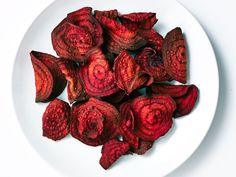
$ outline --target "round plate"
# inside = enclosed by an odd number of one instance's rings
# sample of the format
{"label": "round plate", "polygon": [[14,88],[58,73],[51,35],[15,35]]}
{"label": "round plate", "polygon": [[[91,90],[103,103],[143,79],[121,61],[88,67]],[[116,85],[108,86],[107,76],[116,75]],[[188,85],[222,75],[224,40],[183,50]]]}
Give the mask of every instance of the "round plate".
{"label": "round plate", "polygon": [[[29,141],[39,154],[43,158],[56,169],[59,170],[68,176],[99,177],[106,177],[110,176],[114,177],[129,176],[141,177],[145,176],[154,177],[158,177],[165,176],[183,163],[186,159],[190,157],[199,145],[205,136],[213,120],[217,102],[219,85],[218,78],[218,71],[216,61],[213,50],[206,35],[201,27],[189,12],[174,0],[151,0],[147,1],[141,0],[132,1],[122,0],[107,1],[103,0],[57,0],[41,13],[31,26],[25,36],[20,46],[16,57],[13,76],[13,97],[15,109],[22,129]],[[200,92],[199,100],[192,113],[187,116],[174,120],[173,128],[162,138],[155,142],[154,146],[147,154],[142,156],[134,155],[127,155],[122,157],[113,167],[106,171],[98,164],[101,154],[101,147],[90,147],[83,144],[70,136],[60,141],[55,142],[42,136],[42,126],[41,118],[45,109],[48,104],[38,103],[34,103],[35,95],[34,74],[29,55],[31,50],[41,51],[55,55],[52,47],[50,34],[54,27],[65,17],[67,13],[78,9],[85,6],[90,6],[98,10],[112,9],[116,8],[122,13],[127,13],[137,11],[147,11],[156,12],[159,20],[156,27],[163,36],[170,30],[177,26],[181,27],[187,42],[187,47],[190,61],[189,64],[188,83],[198,85]],[[66,95],[64,92],[59,98],[66,99]]]}

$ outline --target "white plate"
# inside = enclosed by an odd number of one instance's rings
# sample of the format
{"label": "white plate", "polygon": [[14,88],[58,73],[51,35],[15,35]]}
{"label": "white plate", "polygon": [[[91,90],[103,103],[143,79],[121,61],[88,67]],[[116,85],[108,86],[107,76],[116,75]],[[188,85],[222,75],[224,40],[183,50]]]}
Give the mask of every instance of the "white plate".
{"label": "white plate", "polygon": [[[110,176],[115,177],[130,176],[141,177],[145,176],[152,177],[158,177],[165,176],[183,163],[186,159],[190,157],[203,140],[213,120],[217,102],[219,85],[217,65],[213,50],[206,35],[201,27],[189,12],[174,0],[148,0],[150,1],[138,0],[133,1],[121,0],[106,1],[104,0],[57,0],[44,11],[40,15],[33,23],[24,37],[16,57],[13,76],[13,98],[16,112],[22,129],[29,141],[39,154],[43,158],[56,169],[62,172],[68,176],[99,177],[106,177]],[[124,156],[108,171],[103,170],[98,163],[100,156],[101,147],[94,148],[85,145],[74,139],[69,136],[63,140],[56,142],[50,140],[42,136],[41,118],[47,104],[38,104],[34,103],[35,91],[33,70],[29,55],[30,50],[36,50],[45,52],[55,54],[52,48],[50,34],[53,28],[65,17],[67,13],[80,8],[84,6],[90,6],[96,9],[111,9],[116,8],[122,13],[127,13],[135,11],[149,11],[156,12],[159,19],[157,26],[161,34],[165,35],[168,31],[177,26],[182,27],[187,42],[190,62],[188,83],[194,83],[200,88],[200,98],[198,104],[191,114],[182,118],[175,120],[172,130],[164,137],[157,141],[152,149],[144,156],[133,155]],[[66,98],[63,94],[59,98]]]}

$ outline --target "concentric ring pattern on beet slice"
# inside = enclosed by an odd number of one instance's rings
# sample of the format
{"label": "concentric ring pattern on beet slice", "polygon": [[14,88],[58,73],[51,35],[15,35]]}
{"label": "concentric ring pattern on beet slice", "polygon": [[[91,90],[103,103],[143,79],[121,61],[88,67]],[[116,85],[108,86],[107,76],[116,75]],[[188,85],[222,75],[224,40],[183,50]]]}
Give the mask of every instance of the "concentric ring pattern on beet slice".
{"label": "concentric ring pattern on beet slice", "polygon": [[164,94],[169,95],[175,100],[177,108],[174,114],[174,116],[175,118],[180,117],[186,115],[190,113],[194,107],[196,103],[199,93],[197,86],[193,85],[179,85],[161,84],[152,84],[151,87],[152,92],[158,94]]}
{"label": "concentric ring pattern on beet slice", "polygon": [[86,60],[90,52],[94,50],[97,47],[101,46],[103,39],[102,34],[103,32],[101,26],[93,16],[92,13],[92,8],[88,7],[85,7],[69,14],[67,16],[52,32],[51,37],[54,50],[56,51],[58,56],[68,59],[78,61]]}
{"label": "concentric ring pattern on beet slice", "polygon": [[90,98],[86,103],[76,104],[72,106],[72,116],[71,133],[73,137],[88,145],[95,146],[97,146],[103,144],[110,139],[116,136],[117,135],[119,120],[120,122],[119,113],[115,107],[108,103],[103,101],[101,101],[95,98]]}
{"label": "concentric ring pattern on beet slice", "polygon": [[63,101],[58,99],[55,99],[51,102],[50,102],[45,111],[43,115],[42,121],[43,127],[43,136],[44,136],[55,141],[64,138],[70,131],[70,114],[71,110],[69,104]]}
{"label": "concentric ring pattern on beet slice", "polygon": [[153,141],[164,135],[168,132],[171,127],[173,122],[172,117],[173,113],[176,108],[176,105],[174,101],[170,96],[154,95],[152,97],[142,96],[135,98],[131,106],[135,119],[135,132],[138,136],[144,140]]}
{"label": "concentric ring pattern on beet slice", "polygon": [[66,86],[66,81],[57,64],[56,61],[57,58],[51,55],[44,53],[35,51],[31,51],[30,55],[31,57],[31,61],[33,66],[35,79],[36,95],[35,101],[38,102],[47,102],[52,100],[62,93],[62,92]]}
{"label": "concentric ring pattern on beet slice", "polygon": [[99,162],[101,166],[105,169],[107,169],[123,155],[128,152],[129,148],[129,144],[125,142],[121,142],[115,139],[112,139],[103,145],[102,150],[102,157],[101,157]]}
{"label": "concentric ring pattern on beet slice", "polygon": [[84,88],[87,94],[94,96],[102,97],[110,95],[117,92],[119,90],[117,86],[116,85],[113,71],[110,68],[109,64],[101,50],[97,49],[89,58],[89,62],[85,63],[83,67],[82,65],[80,68],[79,74],[80,72],[80,77],[82,80]]}
{"label": "concentric ring pattern on beet slice", "polygon": [[186,77],[187,67],[187,57],[185,45],[185,41],[183,36],[181,28],[178,27],[174,29],[167,33],[167,35],[165,36],[162,48],[162,53],[164,65],[169,75],[177,81],[181,82],[181,83],[185,84],[187,79]]}

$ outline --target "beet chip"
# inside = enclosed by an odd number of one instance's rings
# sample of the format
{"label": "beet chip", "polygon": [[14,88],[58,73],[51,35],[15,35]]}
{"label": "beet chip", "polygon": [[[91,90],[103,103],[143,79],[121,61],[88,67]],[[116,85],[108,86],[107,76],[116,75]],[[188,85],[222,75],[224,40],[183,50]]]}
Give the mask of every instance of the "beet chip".
{"label": "beet chip", "polygon": [[44,136],[55,141],[63,138],[69,133],[70,129],[70,112],[71,110],[69,104],[63,101],[56,98],[51,102],[50,102],[45,111],[43,115],[42,121],[43,127],[43,136]]}
{"label": "beet chip", "polygon": [[151,87],[152,92],[158,94],[167,94],[169,95],[175,100],[177,108],[175,112],[174,117],[180,117],[189,114],[192,110],[195,104],[198,97],[198,88],[194,85],[179,85],[161,84],[152,84]]}
{"label": "beet chip", "polygon": [[185,46],[185,41],[182,32],[181,28],[178,27],[168,32],[164,40],[162,48],[162,53],[164,65],[169,75],[176,80],[182,83],[186,83],[187,59],[186,49]]}
{"label": "beet chip", "polygon": [[172,116],[175,109],[176,109],[176,105],[174,101],[171,97],[167,96],[157,95],[153,95],[152,97],[142,96],[135,98],[133,102],[132,103],[131,107],[133,111],[135,119],[135,132],[141,139],[149,141],[153,141],[166,134],[171,127],[173,122],[172,120]]}
{"label": "beet chip", "polygon": [[109,64],[101,50],[96,50],[89,58],[89,62],[80,68],[80,78],[82,79],[84,88],[85,88],[86,93],[92,96],[97,96],[102,97],[110,95],[118,91],[119,90],[115,83],[113,71],[110,69]]}
{"label": "beet chip", "polygon": [[82,101],[88,99],[88,96],[85,91],[83,87],[79,76],[79,72],[77,64],[73,61],[61,59],[59,59],[58,58],[57,63],[61,71],[64,75],[67,81],[68,81],[68,85],[67,89],[68,97],[69,102],[72,103],[76,101]]}
{"label": "beet chip", "polygon": [[102,150],[102,157],[101,157],[99,162],[101,166],[105,169],[107,169],[117,160],[129,150],[129,144],[124,142],[121,142],[115,139],[112,139],[103,145]]}
{"label": "beet chip", "polygon": [[71,134],[73,137],[88,145],[95,146],[97,146],[103,144],[110,139],[115,137],[117,133],[117,126],[119,123],[119,114],[115,107],[110,104],[106,102],[104,102],[94,98],[90,98],[86,103],[82,104],[77,104],[72,106],[72,115]]}
{"label": "beet chip", "polygon": [[141,68],[135,61],[132,57],[132,56],[127,53],[127,51],[124,51],[118,55],[115,60],[114,63],[115,78],[117,86],[128,94],[129,94],[134,90],[145,84],[145,83],[149,81],[150,77],[145,73],[143,71]]}
{"label": "beet chip", "polygon": [[118,11],[116,9],[104,11],[95,10],[94,13],[95,18],[100,18],[97,16],[105,16],[112,19],[116,19],[118,16]]}
{"label": "beet chip", "polygon": [[103,42],[102,33],[102,29],[100,25],[95,18],[91,15],[92,10],[93,9],[89,7],[85,7],[69,14],[52,32],[51,36],[52,38],[53,49],[57,52],[57,55],[63,58],[79,61],[87,59],[91,51],[92,51],[97,47],[101,46]]}
{"label": "beet chip", "polygon": [[134,12],[136,13],[125,14],[120,16],[120,20],[124,26],[133,31],[139,30],[140,29],[149,30],[153,28],[153,27],[156,23],[157,22],[156,13],[146,12]]}
{"label": "beet chip", "polygon": [[38,102],[47,102],[52,100],[62,93],[66,85],[66,81],[58,66],[56,62],[57,58],[51,55],[44,53],[35,51],[31,51],[30,55],[31,57],[31,61],[33,66],[35,78],[36,96],[35,101]]}
{"label": "beet chip", "polygon": [[148,150],[152,148],[154,141],[147,141],[140,139],[139,140],[139,144],[138,148],[131,148],[131,150],[134,154],[135,153],[139,155],[142,155],[146,153]]}
{"label": "beet chip", "polygon": [[165,70],[163,62],[161,57],[157,55],[156,51],[154,49],[147,47],[141,51],[141,52],[137,54],[135,58],[137,62],[146,73],[147,73],[155,79],[155,82],[168,81],[171,79],[170,77]]}
{"label": "beet chip", "polygon": [[113,53],[118,54],[123,50],[126,49],[130,50],[134,50],[138,49],[146,44],[146,40],[139,35],[138,34],[137,32],[129,30],[129,29],[124,26],[113,19],[101,15],[97,15],[96,17],[100,23],[105,29],[105,34],[106,34],[104,43],[105,42],[109,51]]}
{"label": "beet chip", "polygon": [[124,102],[120,107],[120,115],[121,119],[120,124],[120,131],[123,137],[123,139],[124,141],[129,143],[129,145],[136,149],[139,147],[139,138],[138,136],[134,134],[134,128],[135,130],[134,123],[134,117],[133,113],[131,109],[131,105],[130,102]]}

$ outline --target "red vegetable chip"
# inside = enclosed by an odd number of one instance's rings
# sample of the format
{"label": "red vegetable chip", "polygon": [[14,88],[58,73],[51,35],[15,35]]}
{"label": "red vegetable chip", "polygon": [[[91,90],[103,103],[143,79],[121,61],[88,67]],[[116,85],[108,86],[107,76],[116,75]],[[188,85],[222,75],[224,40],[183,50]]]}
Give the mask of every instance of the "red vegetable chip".
{"label": "red vegetable chip", "polygon": [[101,166],[105,169],[107,169],[123,155],[127,153],[129,149],[129,144],[125,142],[121,142],[115,139],[112,139],[103,145],[102,150],[102,157],[101,157],[99,162]]}
{"label": "red vegetable chip", "polygon": [[56,98],[51,102],[50,102],[45,111],[43,115],[42,121],[43,127],[43,136],[44,136],[55,141],[63,138],[69,133],[70,129],[70,112],[71,110],[69,104],[63,101]]}
{"label": "red vegetable chip", "polygon": [[56,61],[57,58],[51,55],[44,53],[35,51],[31,51],[30,55],[31,57],[31,61],[33,66],[35,79],[36,95],[35,101],[38,102],[47,102],[52,100],[62,93],[66,85],[66,81],[57,64]]}
{"label": "red vegetable chip", "polygon": [[114,74],[112,70],[110,69],[109,64],[101,50],[96,50],[89,58],[89,62],[80,68],[80,78],[82,79],[84,88],[87,94],[91,95],[92,96],[97,96],[102,97],[110,95],[118,91],[119,90],[115,83]]}
{"label": "red vegetable chip", "polygon": [[198,97],[198,88],[194,85],[178,85],[160,84],[153,84],[151,87],[152,92],[158,94],[165,94],[169,95],[175,100],[177,108],[174,114],[174,116],[175,118],[183,116],[188,114],[191,112],[195,105]]}
{"label": "red vegetable chip", "polygon": [[156,51],[154,49],[147,47],[137,54],[135,58],[137,63],[139,64],[144,71],[154,78],[155,82],[168,81],[171,79],[171,78],[167,72],[165,70],[163,62],[161,57],[157,55]]}
{"label": "red vegetable chip", "polygon": [[61,59],[59,59],[58,58],[57,63],[61,71],[64,75],[67,81],[68,81],[68,85],[67,89],[68,97],[69,102],[72,103],[76,101],[82,101],[88,99],[88,96],[85,91],[82,85],[81,80],[79,76],[78,68],[77,64],[73,61]]}
{"label": "red vegetable chip", "polygon": [[133,31],[135,31],[141,29],[148,30],[153,28],[153,27],[156,23],[157,22],[156,13],[148,12],[134,12],[136,13],[125,14],[120,16],[120,20],[124,26]]}
{"label": "red vegetable chip", "polygon": [[97,16],[105,16],[112,19],[116,19],[118,16],[118,11],[115,9],[111,10],[107,10],[103,11],[95,10],[94,13],[95,18],[100,18]]}
{"label": "red vegetable chip", "polygon": [[171,97],[167,96],[157,95],[153,95],[152,97],[142,96],[135,98],[131,106],[135,119],[135,131],[136,135],[140,137],[141,139],[149,141],[153,141],[164,135],[168,132],[172,125],[173,121],[172,122],[172,117],[173,113],[176,108],[176,105],[174,101]]}
{"label": "red vegetable chip", "polygon": [[145,84],[150,79],[148,75],[146,73],[145,74],[141,68],[135,61],[127,52],[128,51],[123,51],[117,56],[114,62],[114,67],[115,77],[116,83],[119,88],[123,90],[128,94],[129,94],[134,90]]}
{"label": "red vegetable chip", "polygon": [[97,15],[97,17],[96,17],[100,23],[105,29],[105,42],[109,51],[113,53],[118,54],[123,50],[126,49],[131,50],[135,50],[140,48],[146,44],[146,40],[140,36],[137,32],[129,30],[124,26],[113,19],[101,15]]}
{"label": "red vegetable chip", "polygon": [[136,149],[138,149],[139,145],[139,138],[138,136],[134,134],[134,129],[135,129],[134,125],[134,121],[135,119],[133,113],[131,109],[131,105],[130,101],[128,102],[124,102],[120,107],[120,115],[121,119],[120,124],[120,131],[123,137],[123,139],[124,141],[129,143],[130,146]]}
{"label": "red vegetable chip", "polygon": [[71,135],[75,138],[88,145],[95,146],[97,146],[103,144],[110,139],[114,138],[116,136],[117,132],[117,126],[119,123],[119,113],[116,109],[115,107],[108,103],[107,102],[101,101],[95,98],[90,98],[86,103],[82,104],[76,104],[72,106],[72,116],[71,131]]}
{"label": "red vegetable chip", "polygon": [[186,83],[186,79],[187,63],[187,57],[185,45],[185,41],[183,36],[181,28],[178,27],[168,32],[164,40],[162,48],[162,53],[164,65],[169,75],[176,80],[182,83]]}
{"label": "red vegetable chip", "polygon": [[154,141],[147,141],[140,139],[139,140],[139,144],[138,148],[131,148],[131,150],[134,154],[135,153],[139,155],[142,155],[146,153],[148,150],[152,148]]}
{"label": "red vegetable chip", "polygon": [[95,18],[91,14],[92,9],[88,7],[85,7],[69,14],[68,15],[52,32],[52,35],[51,33],[53,47],[57,54],[60,57],[72,60],[77,61],[85,60],[93,50],[97,47],[101,46],[103,42],[102,33],[102,29],[100,25]]}

